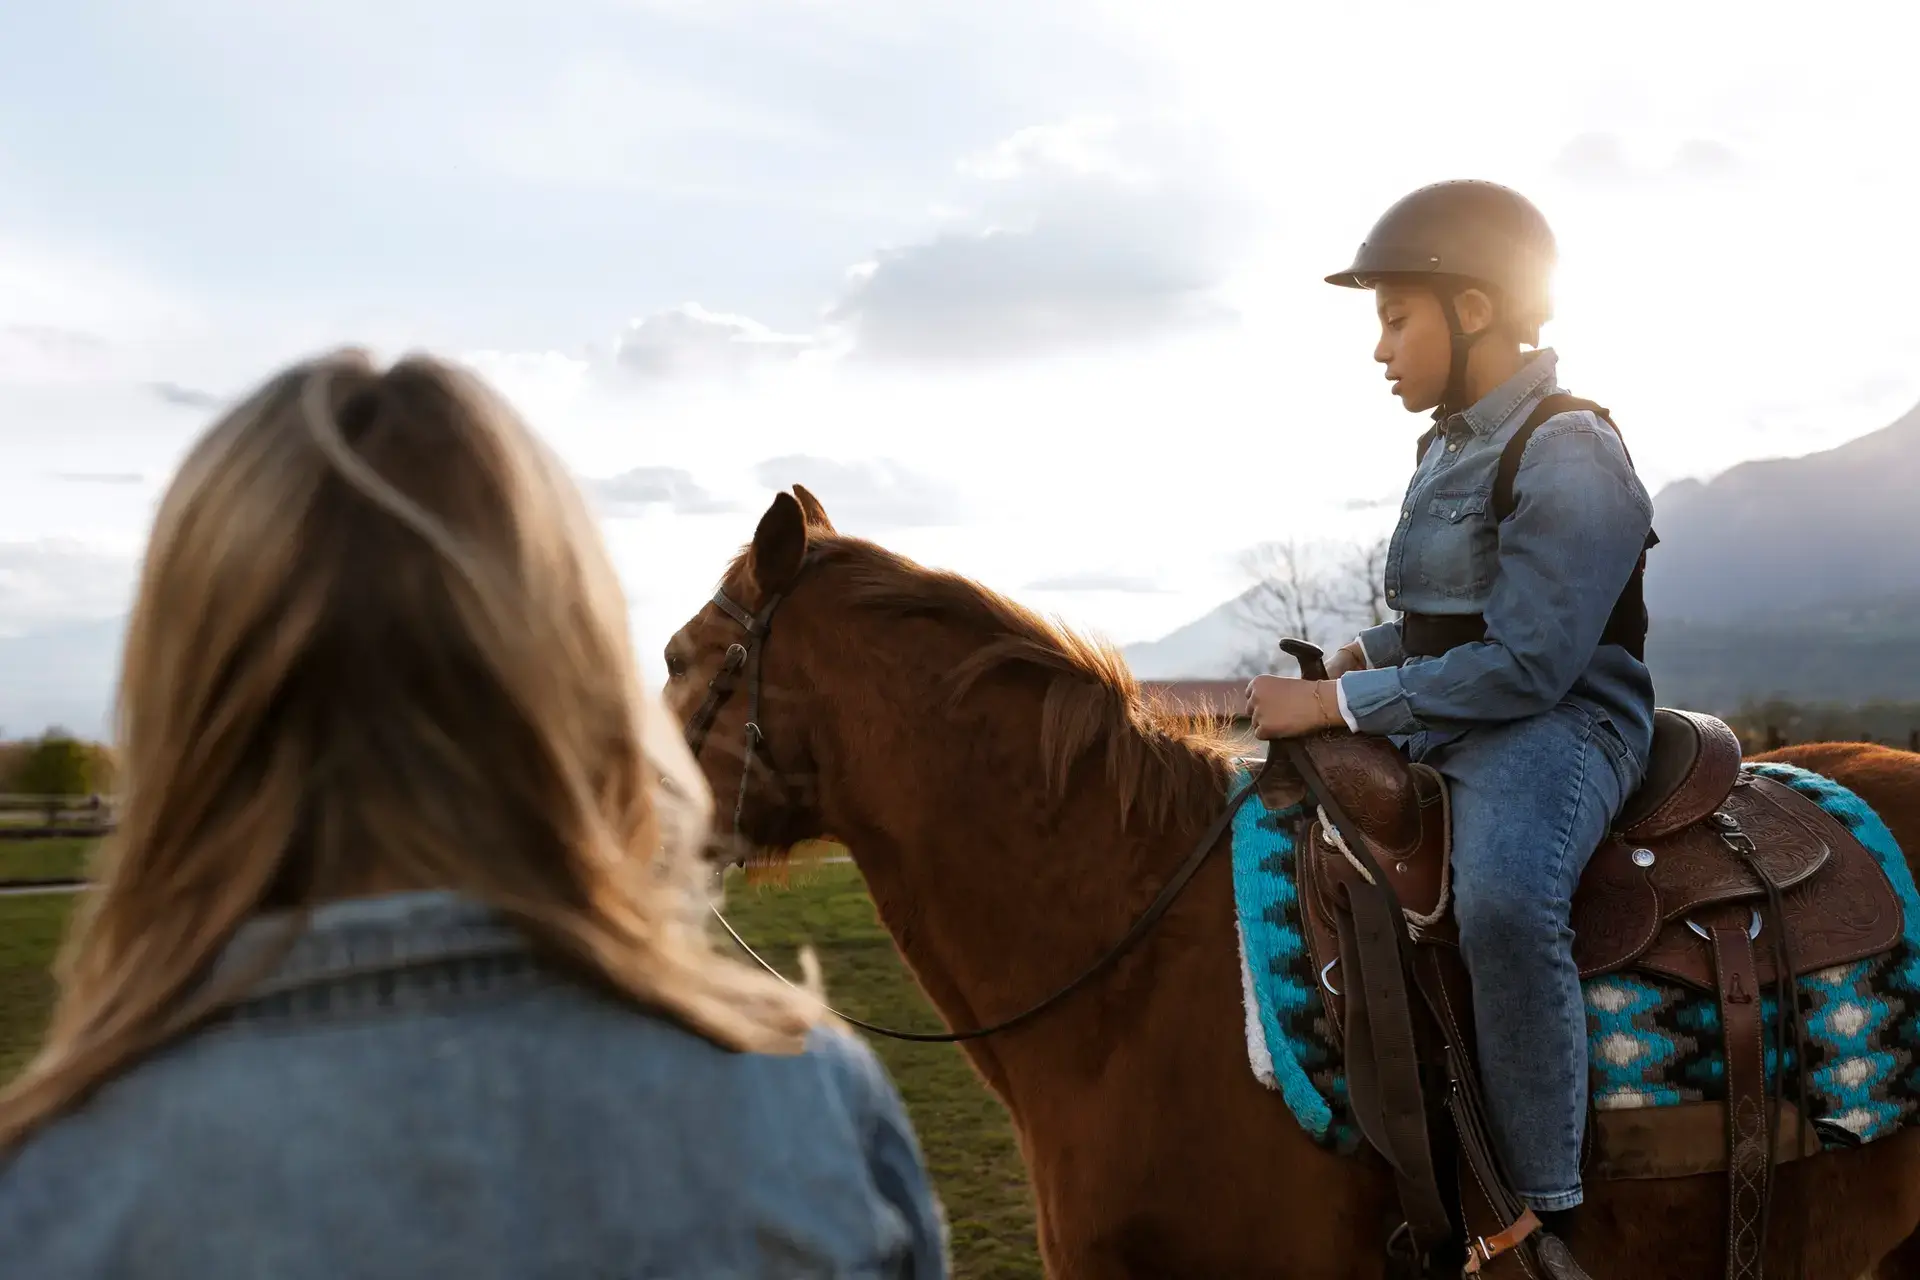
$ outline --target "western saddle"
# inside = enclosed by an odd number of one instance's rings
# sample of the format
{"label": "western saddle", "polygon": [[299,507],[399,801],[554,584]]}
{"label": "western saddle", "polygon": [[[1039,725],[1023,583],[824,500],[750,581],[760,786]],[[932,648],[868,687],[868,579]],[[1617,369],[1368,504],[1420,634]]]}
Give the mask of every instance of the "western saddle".
{"label": "western saddle", "polygon": [[[1667,1177],[1724,1169],[1729,1185],[1727,1280],[1761,1280],[1773,1165],[1817,1152],[1820,1133],[1805,1121],[1805,1053],[1795,976],[1892,950],[1902,935],[1901,907],[1882,869],[1841,823],[1792,789],[1744,770],[1739,739],[1711,715],[1660,709],[1646,779],[1589,863],[1573,901],[1574,954],[1583,978],[1629,970],[1713,993],[1719,1003],[1727,1101],[1593,1114],[1585,1163],[1592,1178]],[[1452,917],[1447,783],[1432,768],[1410,763],[1387,740],[1332,731],[1273,743],[1258,785],[1270,808],[1305,799],[1318,810],[1298,866],[1305,931],[1331,1029],[1343,1040],[1351,1108],[1358,1127],[1394,1170],[1405,1219],[1388,1248],[1399,1275],[1584,1276],[1569,1252],[1513,1194],[1490,1141],[1476,1073],[1470,988]],[[1788,1104],[1786,1069],[1768,1107],[1762,997],[1769,984],[1784,1016],[1776,1022],[1775,1061],[1797,1068],[1796,1105]],[[1286,640],[1308,679],[1325,676],[1318,649]],[[1700,1141],[1717,1128],[1724,1142]]]}

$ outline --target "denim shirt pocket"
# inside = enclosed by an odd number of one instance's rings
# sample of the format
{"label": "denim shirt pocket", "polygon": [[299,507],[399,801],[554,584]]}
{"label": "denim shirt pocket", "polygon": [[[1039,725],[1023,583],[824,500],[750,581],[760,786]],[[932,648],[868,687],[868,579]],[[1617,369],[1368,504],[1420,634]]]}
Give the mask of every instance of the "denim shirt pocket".
{"label": "denim shirt pocket", "polygon": [[1449,597],[1482,597],[1490,588],[1497,565],[1499,535],[1490,514],[1490,485],[1474,489],[1435,492],[1427,501],[1417,530],[1410,536],[1419,583],[1426,588]]}

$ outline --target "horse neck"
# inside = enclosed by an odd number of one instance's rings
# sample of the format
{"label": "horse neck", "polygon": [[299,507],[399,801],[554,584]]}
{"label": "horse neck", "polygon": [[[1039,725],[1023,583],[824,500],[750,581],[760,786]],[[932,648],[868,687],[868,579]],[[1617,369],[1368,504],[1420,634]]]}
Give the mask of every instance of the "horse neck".
{"label": "horse neck", "polygon": [[[979,684],[958,708],[950,707],[940,674],[949,669],[921,647],[903,646],[875,660],[871,647],[841,670],[813,672],[828,726],[818,745],[822,815],[830,831],[845,841],[867,882],[880,918],[944,1019],[955,1031],[981,1026],[1023,1010],[1076,978],[1117,942],[1216,812],[1212,806],[1153,824],[1137,815],[1129,823],[1097,750],[1075,770],[1064,796],[1048,795],[1040,749],[1044,682],[1019,674]],[[967,1050],[1011,1107],[1017,1104],[1017,1062],[1026,1054],[1058,1073],[1062,1055],[1098,1053],[1086,1022],[1100,1016],[1102,1001],[1096,991],[1083,991],[1011,1038],[969,1042]]]}

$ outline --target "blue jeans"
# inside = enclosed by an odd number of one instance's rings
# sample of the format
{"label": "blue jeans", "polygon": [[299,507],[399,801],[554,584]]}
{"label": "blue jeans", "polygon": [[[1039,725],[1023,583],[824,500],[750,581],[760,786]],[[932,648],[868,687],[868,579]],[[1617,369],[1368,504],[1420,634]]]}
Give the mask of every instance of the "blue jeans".
{"label": "blue jeans", "polygon": [[1582,988],[1572,955],[1571,898],[1582,872],[1642,775],[1644,765],[1605,716],[1570,698],[1540,716],[1478,728],[1421,756],[1451,781],[1455,910],[1464,958],[1472,978],[1477,1039],[1493,1135],[1518,1195],[1536,1211],[1571,1208],[1582,1201],[1579,1166],[1588,1088],[1587,1029]]}

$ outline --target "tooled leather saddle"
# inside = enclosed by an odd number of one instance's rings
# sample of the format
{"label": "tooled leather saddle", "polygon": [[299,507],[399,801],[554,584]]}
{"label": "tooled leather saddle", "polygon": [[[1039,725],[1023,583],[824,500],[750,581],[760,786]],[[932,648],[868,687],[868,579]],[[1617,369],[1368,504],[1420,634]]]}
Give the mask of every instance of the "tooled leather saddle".
{"label": "tooled leather saddle", "polygon": [[[1789,1105],[1786,1070],[1768,1103],[1762,1000],[1769,992],[1778,1002],[1776,1061],[1804,1070],[1796,976],[1892,950],[1902,937],[1901,905],[1879,864],[1842,824],[1797,791],[1743,770],[1740,741],[1724,723],[1706,714],[1658,710],[1648,775],[1587,867],[1573,900],[1574,955],[1583,978],[1626,970],[1713,992],[1721,1015],[1727,1101],[1622,1113],[1641,1145],[1693,1148],[1664,1168],[1633,1168],[1633,1156],[1591,1168],[1606,1138],[1589,1125],[1590,1176],[1672,1176],[1723,1168],[1729,1183],[1726,1270],[1728,1280],[1761,1280],[1773,1166],[1815,1152],[1819,1139],[1804,1118],[1804,1079]],[[1271,807],[1304,799],[1316,812],[1299,866],[1302,913],[1329,1025],[1344,1042],[1351,1110],[1361,1131],[1394,1169],[1406,1221],[1388,1250],[1403,1274],[1584,1275],[1563,1246],[1513,1194],[1488,1136],[1474,1060],[1471,991],[1451,914],[1450,828],[1446,782],[1432,768],[1410,763],[1387,740],[1332,731],[1274,743],[1258,786]],[[1309,679],[1322,669],[1317,649],[1288,641]],[[1703,1144],[1710,1109],[1723,1141]]]}

